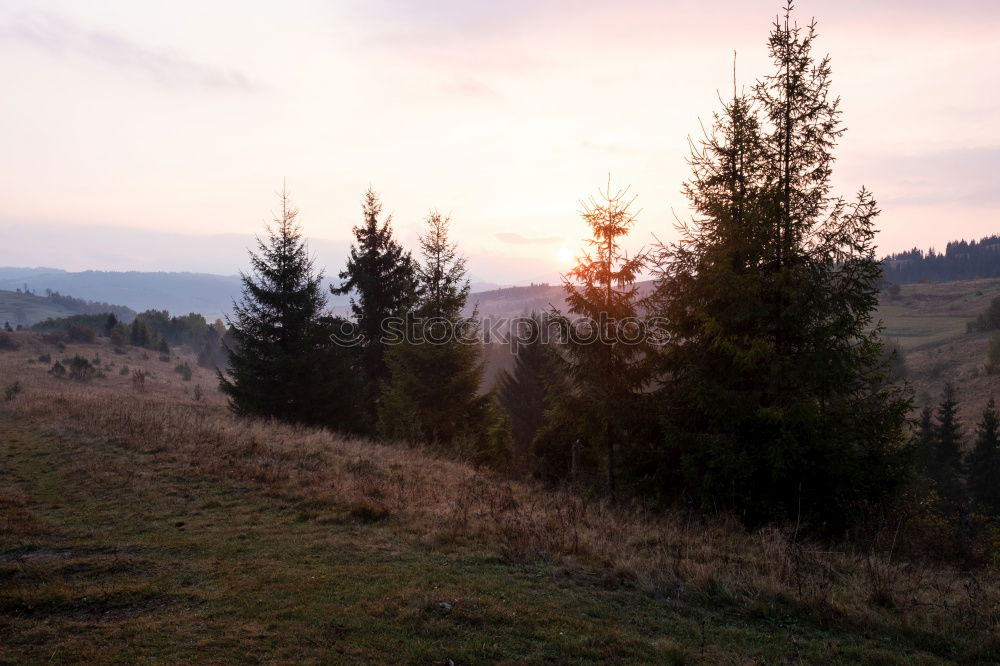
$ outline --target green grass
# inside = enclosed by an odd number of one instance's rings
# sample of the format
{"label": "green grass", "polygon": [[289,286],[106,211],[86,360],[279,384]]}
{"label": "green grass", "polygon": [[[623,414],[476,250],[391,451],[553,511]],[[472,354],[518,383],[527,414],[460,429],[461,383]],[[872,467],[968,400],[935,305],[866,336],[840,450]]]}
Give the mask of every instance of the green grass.
{"label": "green grass", "polygon": [[268,493],[264,487],[228,484],[202,477],[166,457],[67,432],[24,425],[0,414],[0,510],[9,518],[0,531],[0,663],[233,663],[546,663],[812,663],[933,664],[948,660],[954,648],[945,637],[885,626],[854,626],[834,617],[823,617],[786,599],[761,599],[749,607],[710,589],[697,594],[643,593],[621,580],[558,569],[542,563],[510,564],[470,546],[430,546],[390,519],[367,515],[321,523],[308,506]]}

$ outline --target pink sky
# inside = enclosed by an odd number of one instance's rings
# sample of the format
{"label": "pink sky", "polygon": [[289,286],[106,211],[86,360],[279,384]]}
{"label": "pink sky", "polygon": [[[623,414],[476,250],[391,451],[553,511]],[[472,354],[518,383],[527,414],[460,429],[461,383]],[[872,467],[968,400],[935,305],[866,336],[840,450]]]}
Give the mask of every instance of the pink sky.
{"label": "pink sky", "polygon": [[[734,49],[739,83],[747,86],[767,69],[765,42],[778,2],[615,2],[358,0],[350,2],[73,2],[0,0],[0,58],[4,91],[0,112],[0,265],[48,265],[70,269],[196,270],[235,273],[246,237],[261,230],[284,178],[302,212],[301,221],[329,274],[339,269],[363,191],[371,184],[380,191],[405,243],[413,245],[421,221],[432,207],[453,214],[453,232],[478,279],[507,283],[554,278],[587,230],[577,215],[578,203],[608,179],[632,185],[642,211],[633,244],[673,237],[672,214],[687,214],[680,187],[686,176],[687,141],[718,106],[717,91],[730,91]],[[1000,233],[1000,4],[991,0],[860,2],[797,2],[799,20],[819,19],[822,50],[831,54],[848,133],[840,145],[835,181],[844,195],[866,184],[882,204],[880,248],[890,251]]]}

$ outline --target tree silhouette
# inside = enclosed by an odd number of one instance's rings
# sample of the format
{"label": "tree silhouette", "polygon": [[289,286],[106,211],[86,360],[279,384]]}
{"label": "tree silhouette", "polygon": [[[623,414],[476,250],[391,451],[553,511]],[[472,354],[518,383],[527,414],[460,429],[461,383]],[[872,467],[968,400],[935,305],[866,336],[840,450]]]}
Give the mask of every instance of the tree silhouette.
{"label": "tree silhouette", "polygon": [[934,482],[941,499],[955,508],[964,505],[964,490],[961,481],[963,437],[962,427],[958,417],[958,404],[953,386],[949,383],[944,388],[936,415],[937,420],[934,431],[934,442],[929,469],[930,477]]}
{"label": "tree silhouette", "polygon": [[749,522],[806,517],[829,529],[839,529],[850,512],[899,490],[908,478],[903,426],[910,401],[889,379],[880,326],[873,322],[881,273],[874,252],[874,219],[879,211],[870,193],[862,188],[852,203],[830,194],[832,151],[841,133],[839,100],[830,93],[830,59],[813,59],[816,23],[801,29],[790,20],[791,6],[773,27],[768,43],[775,69],[744,95],[735,88],[702,141],[692,144],[692,176],[684,188],[696,217],[679,225],[680,241],[655,247],[656,292],[649,307],[667,321],[664,332],[670,342],[657,357],[662,386],[658,396],[669,435],[667,445],[680,451],[683,488],[705,506],[737,509]]}
{"label": "tree silhouette", "polygon": [[433,212],[426,221],[426,232],[419,238],[423,261],[417,267],[418,299],[413,318],[408,323],[405,339],[390,348],[387,357],[389,376],[379,408],[379,433],[391,439],[430,442],[479,462],[507,463],[509,459],[509,446],[502,428],[493,395],[480,393],[484,369],[481,346],[478,339],[479,327],[476,316],[467,317],[462,314],[470,288],[463,259],[448,236],[449,219]]}
{"label": "tree silhouette", "polygon": [[406,314],[415,297],[415,267],[409,252],[405,252],[393,237],[391,214],[382,222],[378,221],[383,207],[378,196],[370,187],[362,199],[363,224],[354,228],[355,242],[351,248],[346,268],[338,274],[342,281],[339,287],[330,286],[332,293],[340,295],[351,294],[351,308],[361,335],[361,367],[364,377],[364,386],[367,420],[373,423],[377,413],[379,387],[388,377],[383,326],[388,318]]}
{"label": "tree silhouette", "polygon": [[[257,239],[257,252],[250,252],[251,273],[241,273],[243,288],[241,300],[235,304],[229,322],[233,343],[230,348],[226,373],[219,372],[220,388],[229,398],[231,409],[238,414],[274,417],[292,421],[318,422],[349,430],[351,424],[331,421],[326,415],[339,413],[353,394],[349,380],[356,372],[342,356],[329,359],[330,353],[347,354],[346,349],[334,348],[328,337],[334,322],[323,318],[325,299],[321,285],[322,273],[315,270],[297,221],[298,210],[292,205],[287,190],[280,192],[281,210],[268,230],[267,241]],[[340,371],[331,377],[333,368]]]}
{"label": "tree silhouette", "polygon": [[995,402],[991,397],[977,427],[976,438],[973,450],[969,454],[967,463],[969,491],[975,505],[979,508],[994,515],[1000,516],[1000,416],[997,412]]}
{"label": "tree silhouette", "polygon": [[531,468],[531,449],[536,437],[546,422],[546,413],[552,404],[547,393],[553,378],[555,360],[552,349],[542,340],[542,329],[546,325],[542,315],[533,312],[531,317],[521,321],[521,330],[515,331],[523,342],[518,345],[512,369],[503,371],[498,378],[496,388],[498,401],[506,410],[510,424],[514,450],[515,465],[521,472]]}
{"label": "tree silhouette", "polygon": [[637,215],[632,209],[634,198],[626,189],[612,190],[609,177],[608,187],[582,204],[581,216],[592,233],[580,262],[563,278],[569,317],[562,318],[566,337],[561,349],[573,390],[557,395],[557,411],[580,422],[578,426],[588,445],[601,449],[608,493],[613,497],[617,495],[618,457],[631,429],[630,421],[648,379],[648,364],[644,363],[644,340],[638,327],[639,297],[635,281],[644,264],[645,254],[630,255],[622,248],[621,241],[632,229]]}

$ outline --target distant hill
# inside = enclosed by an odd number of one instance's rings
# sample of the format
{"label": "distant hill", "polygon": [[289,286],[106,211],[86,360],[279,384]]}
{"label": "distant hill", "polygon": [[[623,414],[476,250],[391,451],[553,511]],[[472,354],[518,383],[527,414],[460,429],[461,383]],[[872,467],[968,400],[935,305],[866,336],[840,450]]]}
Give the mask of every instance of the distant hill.
{"label": "distant hill", "polygon": [[[540,284],[527,286],[500,288],[473,292],[469,298],[465,314],[471,314],[473,307],[477,308],[480,317],[502,317],[512,318],[533,312],[544,312],[556,308],[565,311],[565,291],[562,284]],[[647,296],[652,290],[653,281],[636,282],[640,296]]]}
{"label": "distant hill", "polygon": [[91,271],[69,272],[56,269],[30,269],[0,268],[0,290],[27,289],[37,294],[43,294],[50,290],[90,300],[121,304],[136,311],[152,309],[167,310],[174,314],[200,313],[209,318],[219,317],[230,310],[233,298],[240,294],[239,277],[196,273],[134,272]]}
{"label": "distant hill", "polygon": [[[73,272],[52,268],[30,268],[0,267],[0,290],[14,291],[20,288],[43,296],[48,290],[89,300],[120,304],[139,312],[151,309],[166,310],[175,315],[197,312],[210,320],[230,314],[233,301],[241,296],[240,276],[185,272],[91,271]],[[543,287],[524,287],[522,291],[506,295],[501,298],[523,299],[526,304],[541,303],[535,291]],[[337,314],[347,314],[350,297],[333,295],[327,292],[328,303]],[[474,281],[472,288],[474,292],[493,289],[496,285]],[[486,300],[493,304],[498,295],[495,291],[484,291],[489,295]],[[548,289],[558,293],[561,289],[557,286]]]}
{"label": "distant hill", "polygon": [[7,322],[13,327],[22,326],[26,327],[50,318],[59,318],[79,314],[114,313],[119,320],[128,322],[137,314],[129,308],[102,302],[94,302],[62,295],[58,293],[46,294],[37,294],[0,290],[0,326]]}

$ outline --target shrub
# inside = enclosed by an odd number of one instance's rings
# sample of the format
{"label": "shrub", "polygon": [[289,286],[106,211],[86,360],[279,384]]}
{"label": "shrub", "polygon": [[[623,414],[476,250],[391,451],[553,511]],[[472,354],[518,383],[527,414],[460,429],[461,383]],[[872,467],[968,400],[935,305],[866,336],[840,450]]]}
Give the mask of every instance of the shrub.
{"label": "shrub", "polygon": [[186,363],[179,364],[175,366],[174,371],[181,376],[184,381],[190,381],[192,376],[192,370],[190,366]]}
{"label": "shrub", "polygon": [[73,342],[84,343],[93,343],[96,337],[94,330],[82,324],[76,323],[70,323],[66,328],[66,334],[69,340]]}
{"label": "shrub", "polygon": [[121,376],[125,376],[129,374],[129,366],[127,365],[123,365],[120,370],[119,373]]}
{"label": "shrub", "polygon": [[904,351],[896,340],[890,339],[886,339],[885,343],[882,350],[882,359],[888,366],[890,377],[890,381],[900,381],[906,379],[908,374],[908,370],[906,364]]}
{"label": "shrub", "polygon": [[147,373],[140,369],[133,370],[133,372],[131,381],[134,389],[138,392],[145,392],[145,382],[147,375]]}
{"label": "shrub", "polygon": [[69,377],[77,381],[85,382],[97,376],[97,369],[84,357],[78,355],[69,360]]}
{"label": "shrub", "polygon": [[22,384],[18,381],[14,381],[14,382],[6,386],[4,390],[4,398],[5,402],[10,402],[19,394],[23,391]]}
{"label": "shrub", "polygon": [[193,396],[196,401],[200,401],[204,398],[204,393],[201,385],[196,385],[194,389]]}
{"label": "shrub", "polygon": [[7,331],[0,331],[0,350],[14,351],[18,349],[20,345],[13,334]]}
{"label": "shrub", "polygon": [[1000,332],[994,334],[990,337],[987,353],[987,371],[991,373],[995,372],[1000,366]]}
{"label": "shrub", "polygon": [[64,377],[67,371],[64,365],[60,362],[56,361],[53,365],[49,372],[55,377],[60,378]]}
{"label": "shrub", "polygon": [[51,363],[51,355],[48,353],[47,353],[40,355],[37,359],[39,363]]}
{"label": "shrub", "polygon": [[123,325],[119,323],[114,326],[110,332],[109,337],[112,344],[117,348],[123,347],[128,341],[128,329]]}
{"label": "shrub", "polygon": [[987,331],[1000,329],[1000,296],[992,299],[987,309],[981,314],[977,318],[975,322],[968,325],[969,331]]}
{"label": "shrub", "polygon": [[66,334],[61,331],[44,332],[41,336],[41,340],[46,344],[61,345],[66,341]]}
{"label": "shrub", "polygon": [[163,354],[159,355],[159,361],[166,363],[170,362],[170,358],[169,354]]}

